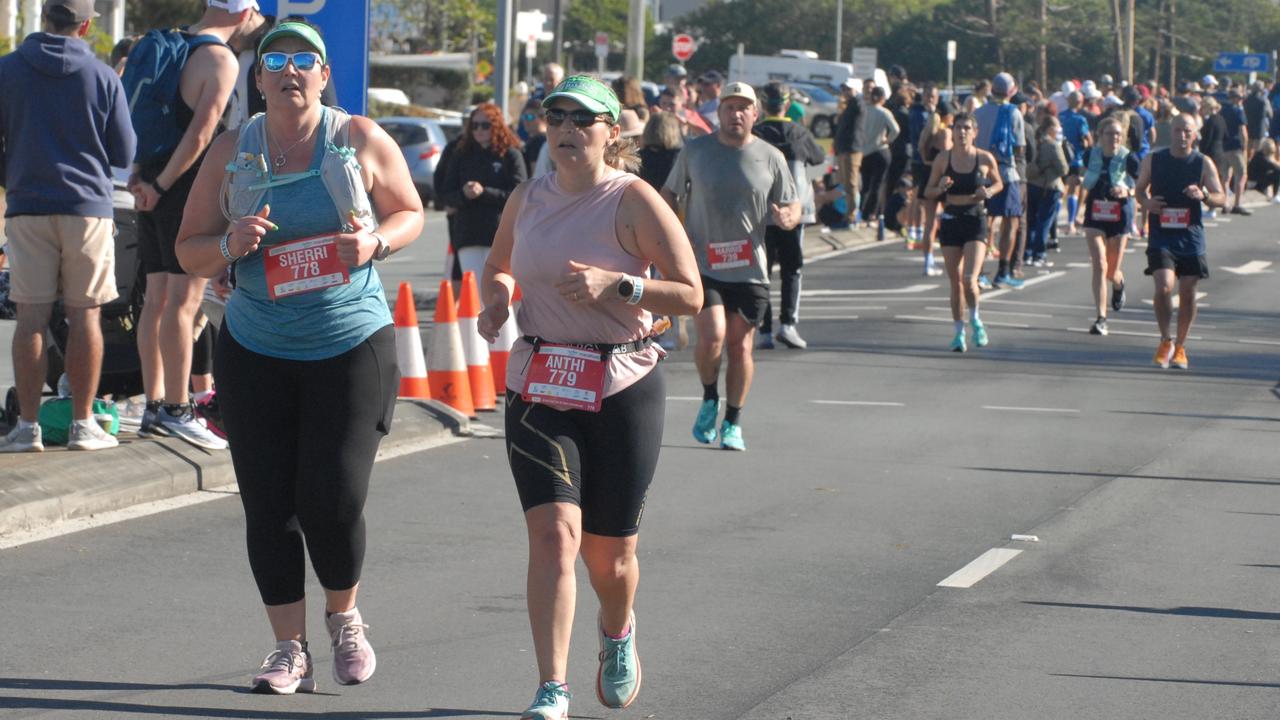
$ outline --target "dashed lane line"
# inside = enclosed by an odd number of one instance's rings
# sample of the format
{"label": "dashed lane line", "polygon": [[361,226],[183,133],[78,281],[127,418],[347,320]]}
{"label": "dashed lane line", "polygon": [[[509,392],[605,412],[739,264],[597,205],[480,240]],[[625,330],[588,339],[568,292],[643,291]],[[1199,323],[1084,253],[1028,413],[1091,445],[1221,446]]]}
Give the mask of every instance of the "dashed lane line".
{"label": "dashed lane line", "polygon": [[[1053,318],[1053,314],[995,310],[987,308],[982,308],[982,314],[990,314],[1013,315],[1026,317],[1049,318]],[[932,306],[925,306],[926,310],[949,312],[950,307]]]}
{"label": "dashed lane line", "polygon": [[905,407],[905,403],[895,402],[873,401],[857,401],[835,400],[811,400],[810,402],[814,404],[825,405],[856,406],[898,407]]}
{"label": "dashed lane line", "polygon": [[[949,318],[945,318],[916,315],[895,315],[895,319],[950,323],[954,321]],[[986,320],[983,320],[984,325],[994,327],[1004,327],[1020,329],[1031,329],[1032,326],[1025,324]]]}
{"label": "dashed lane line", "polygon": [[1031,407],[1011,406],[982,406],[983,410],[1018,412],[1049,413],[1078,414],[1082,411],[1078,409],[1062,408]]}
{"label": "dashed lane line", "polygon": [[959,588],[963,589],[970,588],[1023,552],[1022,550],[1002,548],[992,548],[942,581],[938,583],[937,587]]}

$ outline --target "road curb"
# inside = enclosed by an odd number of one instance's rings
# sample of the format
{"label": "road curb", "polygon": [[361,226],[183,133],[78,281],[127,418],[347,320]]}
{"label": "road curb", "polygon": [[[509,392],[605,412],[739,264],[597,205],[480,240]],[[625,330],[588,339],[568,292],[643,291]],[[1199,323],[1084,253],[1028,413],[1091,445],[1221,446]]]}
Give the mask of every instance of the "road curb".
{"label": "road curb", "polygon": [[[235,477],[228,451],[207,451],[172,438],[141,439],[127,432],[119,448],[94,452],[74,452],[51,447],[44,452],[0,456],[0,537],[19,532],[27,532],[68,520],[87,518],[97,514],[195,492],[234,485]],[[397,404],[391,432],[380,444],[378,460],[387,459],[438,446],[471,434],[470,422],[466,417],[436,401],[400,399]]]}

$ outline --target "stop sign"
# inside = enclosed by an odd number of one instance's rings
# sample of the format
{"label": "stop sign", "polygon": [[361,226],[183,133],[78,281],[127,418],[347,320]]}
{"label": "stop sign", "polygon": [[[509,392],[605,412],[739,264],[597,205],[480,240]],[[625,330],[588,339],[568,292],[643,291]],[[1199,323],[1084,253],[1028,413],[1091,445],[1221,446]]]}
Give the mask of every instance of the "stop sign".
{"label": "stop sign", "polygon": [[694,54],[696,47],[694,39],[691,35],[685,34],[676,34],[672,40],[672,52],[675,58],[682,62],[687,61]]}

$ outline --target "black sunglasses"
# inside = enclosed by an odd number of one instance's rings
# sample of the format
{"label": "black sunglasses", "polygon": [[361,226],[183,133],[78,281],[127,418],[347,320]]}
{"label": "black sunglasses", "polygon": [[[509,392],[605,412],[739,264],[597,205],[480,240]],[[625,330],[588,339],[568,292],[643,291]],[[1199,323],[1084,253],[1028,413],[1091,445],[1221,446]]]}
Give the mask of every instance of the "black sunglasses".
{"label": "black sunglasses", "polygon": [[567,117],[577,128],[588,128],[598,122],[604,121],[602,117],[585,109],[580,109],[569,111],[558,108],[551,108],[546,110],[545,117],[548,125],[552,127],[559,127]]}
{"label": "black sunglasses", "polygon": [[493,126],[491,122],[474,122],[474,121],[470,124],[471,130],[491,130]]}

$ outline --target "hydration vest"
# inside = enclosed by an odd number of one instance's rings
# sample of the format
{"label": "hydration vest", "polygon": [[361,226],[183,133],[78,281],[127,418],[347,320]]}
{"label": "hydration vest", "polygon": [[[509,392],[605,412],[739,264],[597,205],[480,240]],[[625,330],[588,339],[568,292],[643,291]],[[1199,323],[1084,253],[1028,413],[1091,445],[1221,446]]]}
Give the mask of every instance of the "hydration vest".
{"label": "hydration vest", "polygon": [[271,173],[265,114],[257,113],[241,127],[235,154],[226,167],[221,189],[222,211],[229,222],[256,213],[269,190],[318,175],[329,193],[344,233],[355,230],[351,222],[353,214],[365,229],[373,231],[378,225],[360,172],[361,168],[349,143],[350,115],[336,107],[325,107],[323,150],[323,156],[319,168],[278,176]]}

